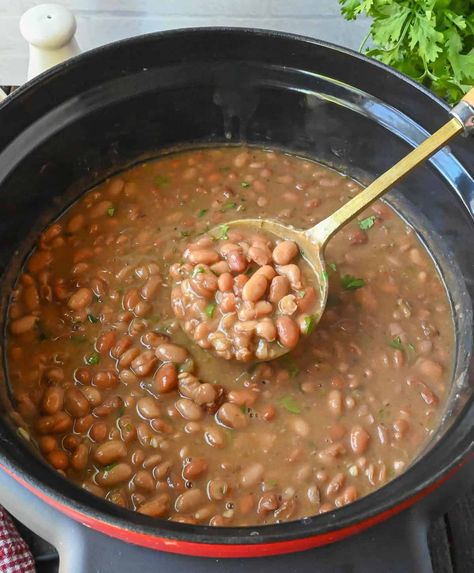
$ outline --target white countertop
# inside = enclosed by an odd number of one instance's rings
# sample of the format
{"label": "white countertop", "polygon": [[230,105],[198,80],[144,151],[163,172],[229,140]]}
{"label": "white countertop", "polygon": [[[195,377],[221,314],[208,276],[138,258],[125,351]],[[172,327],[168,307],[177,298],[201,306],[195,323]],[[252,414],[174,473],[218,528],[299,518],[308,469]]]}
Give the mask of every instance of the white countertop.
{"label": "white countertop", "polygon": [[116,40],[153,31],[196,26],[232,26],[264,28],[292,32],[314,37],[352,48],[357,49],[368,29],[368,21],[345,21],[340,14],[338,0],[0,0],[0,85],[19,85],[26,80],[28,48],[19,31],[18,24],[22,13],[32,6],[50,1],[67,6],[75,13],[79,25],[76,36],[82,51]]}

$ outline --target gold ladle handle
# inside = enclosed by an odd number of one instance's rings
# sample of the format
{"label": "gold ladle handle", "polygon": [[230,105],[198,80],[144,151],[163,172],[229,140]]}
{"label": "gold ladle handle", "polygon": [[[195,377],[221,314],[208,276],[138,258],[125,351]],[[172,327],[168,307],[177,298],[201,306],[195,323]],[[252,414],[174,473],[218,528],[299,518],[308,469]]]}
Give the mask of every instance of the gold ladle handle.
{"label": "gold ladle handle", "polygon": [[305,235],[314,243],[323,248],[327,242],[340,228],[359,214],[398,182],[417,166],[445,145],[455,136],[464,129],[466,133],[474,132],[474,88],[472,88],[454,108],[450,114],[454,117],[412,151],[353,198],[328,217],[313,227],[305,231]]}

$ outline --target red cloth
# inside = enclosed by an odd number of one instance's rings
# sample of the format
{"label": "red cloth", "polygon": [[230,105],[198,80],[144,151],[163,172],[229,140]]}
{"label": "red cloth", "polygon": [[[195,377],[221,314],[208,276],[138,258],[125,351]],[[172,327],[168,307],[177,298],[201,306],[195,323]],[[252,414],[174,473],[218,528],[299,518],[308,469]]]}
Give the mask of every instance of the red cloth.
{"label": "red cloth", "polygon": [[31,553],[27,545],[18,533],[11,519],[2,507],[0,507],[0,573],[35,573],[35,564]]}

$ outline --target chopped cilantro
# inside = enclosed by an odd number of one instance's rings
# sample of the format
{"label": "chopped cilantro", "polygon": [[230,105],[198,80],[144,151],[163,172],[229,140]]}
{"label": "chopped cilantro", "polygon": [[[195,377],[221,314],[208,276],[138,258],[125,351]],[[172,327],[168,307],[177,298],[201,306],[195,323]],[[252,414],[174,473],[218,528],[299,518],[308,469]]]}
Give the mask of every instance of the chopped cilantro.
{"label": "chopped cilantro", "polygon": [[99,322],[99,318],[91,314],[88,314],[87,317],[90,323],[95,323]]}
{"label": "chopped cilantro", "polygon": [[321,273],[321,282],[327,282],[328,280],[328,272],[325,270],[324,269]]}
{"label": "chopped cilantro", "polygon": [[170,180],[169,177],[162,175],[158,175],[154,177],[154,184],[158,186],[164,186],[168,184],[169,184]]}
{"label": "chopped cilantro", "polygon": [[131,432],[133,430],[133,426],[129,423],[125,425],[124,428],[127,432]]}
{"label": "chopped cilantro", "polygon": [[111,207],[107,209],[107,214],[109,217],[113,217],[115,214],[115,207]]}
{"label": "chopped cilantro", "polygon": [[362,287],[366,284],[364,279],[360,278],[356,278],[351,275],[347,274],[342,277],[341,278],[341,283],[342,287],[346,290],[354,290]]}
{"label": "chopped cilantro", "polygon": [[389,343],[390,347],[400,350],[404,349],[403,348],[403,344],[401,341],[400,337],[396,337]]}
{"label": "chopped cilantro", "polygon": [[245,414],[247,414],[249,412],[249,408],[244,404],[242,406],[241,404],[240,410]]}
{"label": "chopped cilantro", "polygon": [[201,274],[205,272],[205,271],[204,267],[198,266],[200,267],[195,267],[195,268],[192,274],[193,277],[199,274]]}
{"label": "chopped cilantro", "polygon": [[305,335],[309,335],[313,331],[316,324],[316,317],[313,315],[309,315],[304,317],[303,322],[303,332]]}
{"label": "chopped cilantro", "polygon": [[296,401],[293,396],[289,395],[288,396],[284,396],[279,402],[281,406],[282,406],[288,411],[292,413],[297,414],[301,413],[301,409]]}
{"label": "chopped cilantro", "polygon": [[204,208],[199,210],[197,215],[200,219],[201,218],[208,212],[208,209]]}
{"label": "chopped cilantro", "polygon": [[328,265],[331,270],[335,272],[337,271],[337,268],[336,263],[329,263]]}
{"label": "chopped cilantro", "polygon": [[230,167],[228,166],[221,166],[223,167],[219,167],[219,171],[221,172],[225,172],[230,170]]}
{"label": "chopped cilantro", "polygon": [[300,373],[301,372],[299,368],[295,365],[293,365],[289,367],[288,371],[291,378],[293,378],[297,377]]}
{"label": "chopped cilantro", "polygon": [[304,290],[297,290],[296,293],[297,297],[302,299],[303,298],[304,298],[306,293],[305,292]]}
{"label": "chopped cilantro", "polygon": [[218,227],[217,232],[214,236],[215,239],[218,240],[222,239],[227,240],[228,238],[229,225],[223,224]]}
{"label": "chopped cilantro", "polygon": [[360,229],[363,230],[368,230],[373,227],[374,223],[375,223],[376,217],[374,216],[370,216],[358,222],[358,224]]}
{"label": "chopped cilantro", "polygon": [[209,303],[205,308],[205,312],[208,317],[211,318],[212,318],[217,305],[214,303]]}
{"label": "chopped cilantro", "polygon": [[267,489],[272,489],[276,487],[277,487],[278,483],[276,480],[267,480],[264,482]]}
{"label": "chopped cilantro", "polygon": [[189,237],[191,235],[191,231],[185,230],[180,232],[181,237]]}
{"label": "chopped cilantro", "polygon": [[120,406],[117,411],[117,416],[119,417],[123,416],[125,412],[125,408],[124,406]]}
{"label": "chopped cilantro", "polygon": [[229,201],[223,205],[221,211],[224,212],[229,210],[234,209],[237,207],[237,203],[233,201]]}
{"label": "chopped cilantro", "polygon": [[108,472],[112,470],[117,464],[116,462],[112,463],[111,463],[104,466],[104,472]]}
{"label": "chopped cilantro", "polygon": [[240,184],[242,188],[248,188],[250,187],[250,183],[245,181],[242,181]]}
{"label": "chopped cilantro", "polygon": [[38,321],[35,326],[38,332],[38,337],[40,341],[45,341],[49,339],[50,335],[41,321]]}
{"label": "chopped cilantro", "polygon": [[416,350],[414,345],[410,343],[409,343],[405,346],[407,346],[407,349],[413,352],[417,351]]}
{"label": "chopped cilantro", "polygon": [[93,352],[87,359],[87,363],[91,365],[97,365],[100,361],[100,356],[97,352]]}

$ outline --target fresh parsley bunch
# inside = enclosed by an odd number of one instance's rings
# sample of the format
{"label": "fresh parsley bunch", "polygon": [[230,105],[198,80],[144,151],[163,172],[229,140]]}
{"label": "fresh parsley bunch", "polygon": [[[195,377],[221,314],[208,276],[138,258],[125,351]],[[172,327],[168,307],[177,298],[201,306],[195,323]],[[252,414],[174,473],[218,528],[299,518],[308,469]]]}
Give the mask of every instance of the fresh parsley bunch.
{"label": "fresh parsley bunch", "polygon": [[349,20],[353,20],[363,13],[372,18],[371,28],[360,48],[361,52],[370,36],[375,46],[365,50],[367,54],[399,70],[423,84],[451,103],[457,102],[468,89],[474,85],[474,0],[339,0],[344,17]]}

